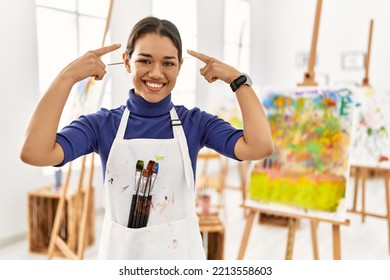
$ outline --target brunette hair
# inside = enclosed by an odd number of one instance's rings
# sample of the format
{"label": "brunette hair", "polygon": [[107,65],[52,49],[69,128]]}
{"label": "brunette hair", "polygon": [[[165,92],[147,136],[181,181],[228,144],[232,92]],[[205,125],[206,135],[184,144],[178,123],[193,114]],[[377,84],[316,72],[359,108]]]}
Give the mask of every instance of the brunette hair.
{"label": "brunette hair", "polygon": [[167,20],[161,19],[154,17],[146,17],[135,24],[129,36],[127,44],[126,52],[129,58],[130,58],[134,50],[134,46],[138,38],[146,34],[151,33],[155,33],[170,38],[173,43],[178,51],[178,58],[180,62],[182,59],[182,44],[181,37],[179,31],[175,25],[171,22]]}

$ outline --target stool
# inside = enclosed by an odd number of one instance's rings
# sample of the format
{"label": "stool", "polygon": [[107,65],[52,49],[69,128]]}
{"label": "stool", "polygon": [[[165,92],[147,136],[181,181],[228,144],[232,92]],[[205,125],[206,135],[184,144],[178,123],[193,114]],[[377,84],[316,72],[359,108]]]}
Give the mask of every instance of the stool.
{"label": "stool", "polygon": [[[28,231],[29,248],[30,252],[35,253],[46,254],[48,249],[52,230],[59,200],[60,193],[52,190],[52,187],[43,187],[28,193],[28,209],[29,233]],[[76,234],[72,233],[69,225],[71,225],[74,214],[72,209],[75,199],[75,194],[70,194],[67,198],[65,206],[66,209],[62,223],[60,232],[60,236],[65,240],[69,240],[70,236],[76,236]],[[87,221],[88,227],[87,244],[90,245],[94,243],[94,211],[91,211]],[[91,195],[91,210],[94,210],[93,201],[93,192]]]}
{"label": "stool", "polygon": [[225,228],[221,222],[218,215],[214,215],[210,214],[212,215],[198,216],[199,220],[200,231],[202,236],[207,258],[209,260],[224,260],[224,250]]}

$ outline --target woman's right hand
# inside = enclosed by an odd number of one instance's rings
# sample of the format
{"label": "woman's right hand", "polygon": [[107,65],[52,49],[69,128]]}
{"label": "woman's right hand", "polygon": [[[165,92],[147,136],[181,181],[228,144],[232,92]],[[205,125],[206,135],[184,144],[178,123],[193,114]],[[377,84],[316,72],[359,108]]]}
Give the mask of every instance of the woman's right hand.
{"label": "woman's right hand", "polygon": [[98,80],[102,79],[106,73],[105,69],[106,65],[101,60],[102,56],[120,48],[120,44],[115,44],[110,46],[104,47],[88,52],[65,67],[53,81],[37,105],[27,127],[24,140],[21,147],[20,156],[25,163],[38,166],[57,165],[63,162],[64,158],[64,153],[61,146],[56,141],[56,135],[62,112],[71,90],[74,84],[82,80],[91,76]]}
{"label": "woman's right hand", "polygon": [[119,44],[114,44],[109,46],[103,47],[95,50],[89,51],[65,67],[60,74],[62,76],[64,75],[70,78],[74,84],[84,79],[89,77],[93,77],[97,80],[102,80],[106,72],[106,65],[102,62],[101,57],[120,48],[122,46]]}

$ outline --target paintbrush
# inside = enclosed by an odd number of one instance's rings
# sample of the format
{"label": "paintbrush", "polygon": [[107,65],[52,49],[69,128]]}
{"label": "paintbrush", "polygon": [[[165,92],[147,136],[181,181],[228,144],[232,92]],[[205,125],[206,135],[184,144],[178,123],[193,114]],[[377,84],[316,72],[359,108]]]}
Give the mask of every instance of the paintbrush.
{"label": "paintbrush", "polygon": [[137,228],[138,226],[137,227],[140,217],[139,219],[141,209],[142,207],[142,197],[144,194],[145,185],[147,180],[148,174],[148,170],[144,169],[143,168],[142,175],[140,184],[140,188],[137,194],[136,204],[135,205],[135,209],[132,222],[132,228]]}
{"label": "paintbrush", "polygon": [[121,65],[125,63],[123,61],[121,62],[108,63],[107,66]]}
{"label": "paintbrush", "polygon": [[145,199],[145,191],[147,187],[147,186],[154,163],[151,159],[148,163],[147,168],[143,170],[142,174],[141,185],[139,192],[137,196],[137,201],[133,220],[132,227],[133,228],[137,228],[141,227],[140,220],[141,222],[142,217],[142,213],[143,203]]}
{"label": "paintbrush", "polygon": [[153,171],[155,164],[154,160],[153,162],[152,160],[153,165],[149,166],[151,168],[149,169],[148,170],[148,177],[146,183],[144,195],[142,198],[142,205],[140,218],[139,222],[138,227],[145,227],[144,222],[146,219],[147,212],[146,211],[147,206],[148,198],[150,191],[152,179]]}
{"label": "paintbrush", "polygon": [[136,205],[137,197],[139,189],[141,178],[141,174],[143,169],[144,163],[142,160],[138,160],[136,164],[135,178],[134,183],[134,187],[132,199],[130,212],[128,222],[128,227],[131,227],[133,222],[134,213]]}
{"label": "paintbrush", "polygon": [[152,173],[150,182],[148,190],[148,194],[146,202],[145,210],[145,214],[143,222],[143,227],[146,227],[148,222],[149,217],[150,209],[153,193],[152,193],[155,181],[158,174],[159,167],[159,163],[157,162],[155,162],[152,169]]}

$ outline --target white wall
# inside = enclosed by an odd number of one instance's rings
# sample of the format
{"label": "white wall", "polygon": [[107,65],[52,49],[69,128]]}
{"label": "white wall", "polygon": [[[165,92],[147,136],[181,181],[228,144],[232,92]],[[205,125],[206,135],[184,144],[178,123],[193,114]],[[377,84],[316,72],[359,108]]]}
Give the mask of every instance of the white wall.
{"label": "white wall", "polygon": [[[2,66],[0,70],[0,92],[2,99],[0,106],[0,123],[2,131],[0,167],[1,177],[0,200],[0,242],[13,236],[26,233],[27,229],[27,192],[41,186],[51,184],[53,178],[44,176],[41,169],[20,163],[18,151],[27,122],[38,99],[38,74],[34,1],[18,1],[5,1],[1,2],[0,16],[2,23],[0,27],[0,60]],[[365,71],[342,71],[340,63],[341,53],[347,51],[366,51],[368,38],[369,20],[375,19],[370,70],[371,83],[376,87],[390,88],[388,76],[390,72],[390,17],[386,16],[390,8],[390,0],[324,0],[322,10],[317,52],[318,58],[316,69],[316,74],[327,73],[331,83],[346,80],[361,81]],[[251,75],[257,85],[283,85],[292,86],[303,80],[303,74],[306,68],[296,68],[295,57],[297,51],[308,51],[311,42],[316,0],[249,0],[252,6]],[[223,0],[213,1],[202,0],[198,2],[199,22],[199,41],[198,50],[220,58],[223,54],[222,44],[223,24]],[[151,0],[137,2],[121,0],[116,1],[111,29],[112,42],[121,42],[123,51],[132,25],[140,18],[151,14]],[[114,71],[115,79],[113,83],[113,106],[124,103],[130,83],[126,72],[118,67]],[[201,107],[208,106],[211,91],[215,85],[210,85],[199,77],[198,82],[198,102]],[[101,181],[100,170],[96,170],[96,185]],[[120,52],[116,52],[113,61],[120,60]]]}
{"label": "white wall", "polygon": [[[223,28],[224,20],[223,14],[224,12],[224,0],[215,0],[211,1],[207,0],[197,0],[198,18],[198,29],[197,33],[198,37],[198,51],[218,59],[223,59],[224,27]],[[203,76],[197,73],[197,106],[205,110],[209,108],[211,104],[224,95],[217,91],[223,90],[225,85],[220,85],[223,83],[218,81],[211,84],[206,81]],[[197,60],[197,70],[204,66],[203,62]]]}
{"label": "white wall", "polygon": [[[390,30],[390,19],[387,14],[390,9],[390,1],[384,0],[323,0],[322,4],[317,51],[317,58],[315,70],[319,83],[323,74],[329,75],[329,84],[339,83],[343,81],[352,81],[361,83],[364,76],[364,70],[344,71],[341,67],[341,56],[343,52],[356,51],[366,52],[367,48],[369,32],[369,20],[374,19],[374,26],[369,77],[372,85],[381,88],[390,88],[390,82],[387,76],[390,71],[390,39],[388,35]],[[308,67],[298,68],[295,64],[296,52],[301,51],[309,52],[312,38],[314,18],[317,1],[313,0],[275,0],[271,1],[265,0],[248,0],[252,3],[253,20],[251,58],[252,72],[256,81],[263,85],[272,85],[293,86],[303,81],[303,74]]]}
{"label": "white wall", "polygon": [[2,130],[0,169],[1,174],[0,201],[1,208],[0,215],[0,241],[14,235],[26,232],[27,224],[27,192],[37,187],[48,183],[47,179],[42,177],[41,169],[23,165],[19,159],[18,151],[27,121],[37,100],[38,92],[37,52],[35,22],[35,8],[34,1],[3,1],[1,5],[0,16],[2,23],[0,27],[1,48],[0,55],[1,66],[0,83],[0,94],[2,100],[0,104],[0,126]]}

